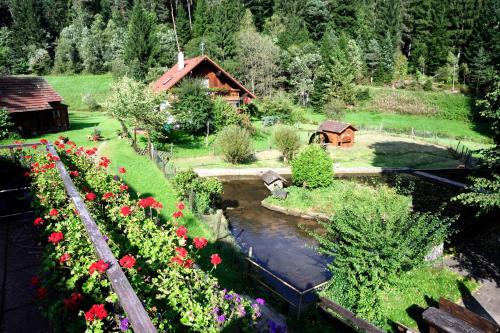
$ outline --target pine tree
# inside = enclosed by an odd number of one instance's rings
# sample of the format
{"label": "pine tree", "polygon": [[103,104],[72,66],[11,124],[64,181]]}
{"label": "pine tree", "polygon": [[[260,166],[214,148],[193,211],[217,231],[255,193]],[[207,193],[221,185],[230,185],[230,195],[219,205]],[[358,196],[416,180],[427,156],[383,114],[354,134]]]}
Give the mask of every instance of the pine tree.
{"label": "pine tree", "polygon": [[305,21],[301,17],[297,16],[293,16],[286,19],[284,23],[283,30],[278,36],[277,44],[284,49],[288,49],[292,45],[301,45],[306,43],[310,41],[309,35]]}
{"label": "pine tree", "polygon": [[189,19],[182,3],[177,7],[176,24],[177,33],[181,47],[185,45],[191,38],[191,29],[189,23]]}
{"label": "pine tree", "polygon": [[254,19],[254,23],[256,27],[259,31],[262,31],[264,23],[267,19],[273,15],[273,0],[248,0],[245,5],[247,8],[251,10]]}
{"label": "pine tree", "polygon": [[366,62],[370,75],[370,82],[372,82],[376,71],[380,63],[381,59],[381,49],[379,44],[376,39],[371,39],[368,44],[367,49],[365,53]]}
{"label": "pine tree", "polygon": [[384,82],[391,82],[394,72],[394,59],[395,49],[393,39],[388,32],[385,37],[380,44],[380,61],[377,67],[376,72],[376,76],[379,81]]}
{"label": "pine tree", "polygon": [[311,37],[314,40],[320,40],[326,28],[329,16],[325,3],[321,0],[307,0],[304,7],[302,16],[306,24]]}
{"label": "pine tree", "polygon": [[157,49],[156,30],[156,19],[154,14],[145,10],[143,6],[139,3],[136,3],[131,13],[128,28],[127,40],[125,47],[125,62],[130,65],[133,76],[138,79],[144,79],[149,69],[154,63]]}
{"label": "pine tree", "polygon": [[359,30],[357,17],[359,5],[357,1],[332,0],[329,5],[328,9],[331,14],[331,19],[333,27],[336,32],[343,32],[347,33],[350,37],[356,37]]}
{"label": "pine tree", "polygon": [[195,9],[194,13],[193,34],[193,38],[200,38],[204,36],[207,29],[208,23],[208,19],[210,16],[209,8],[207,5],[206,0],[197,0]]}
{"label": "pine tree", "polygon": [[[19,43],[23,46],[34,45],[40,46],[44,41],[44,31],[42,30],[41,23],[40,9],[37,2],[34,0],[9,0],[8,4],[12,17],[12,30],[17,41]],[[18,55],[23,57],[24,50]]]}

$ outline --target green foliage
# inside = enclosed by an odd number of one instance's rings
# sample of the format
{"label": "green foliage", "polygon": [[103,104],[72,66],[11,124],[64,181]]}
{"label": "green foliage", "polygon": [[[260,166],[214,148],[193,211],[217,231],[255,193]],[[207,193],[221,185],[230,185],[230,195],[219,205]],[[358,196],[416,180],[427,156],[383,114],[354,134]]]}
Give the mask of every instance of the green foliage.
{"label": "green foliage", "polygon": [[303,150],[292,161],[292,181],[298,186],[310,188],[326,187],[332,184],[333,180],[333,161],[326,151],[321,146],[314,144],[309,145]]}
{"label": "green foliage", "polygon": [[258,105],[258,110],[261,116],[271,116],[278,117],[283,123],[292,124],[298,121],[302,120],[304,112],[302,108],[298,107],[294,104],[292,100],[286,93],[281,92],[273,96],[266,97],[256,102]]}
{"label": "green foliage", "polygon": [[0,139],[4,139],[8,137],[9,137],[10,134],[13,126],[14,125],[11,120],[9,112],[5,109],[0,109]]}
{"label": "green foliage", "polygon": [[44,49],[36,49],[30,57],[28,61],[29,70],[37,75],[41,75],[46,74],[49,72],[51,64],[51,59],[49,53]]}
{"label": "green foliage", "polygon": [[154,64],[157,54],[156,18],[154,14],[146,10],[141,4],[141,2],[136,2],[130,16],[125,47],[125,60],[131,69],[132,75],[137,79],[144,79],[148,71],[148,68]]}
{"label": "green foliage", "polygon": [[323,108],[323,112],[328,119],[336,120],[339,121],[343,120],[343,119],[345,115],[346,107],[344,102],[338,99],[333,98],[326,103]]}
{"label": "green foliage", "polygon": [[399,275],[421,265],[432,247],[441,243],[445,238],[452,220],[437,215],[412,213],[408,200],[402,199],[387,187],[380,187],[374,192],[371,200],[363,201],[352,201],[336,212],[331,222],[321,222],[327,233],[323,235],[314,234],[320,245],[320,252],[336,258],[329,267],[333,275],[333,279],[326,292],[333,300],[364,318],[375,323],[385,324],[381,309],[384,301],[383,292],[392,286],[390,281]]}
{"label": "green foliage", "polygon": [[249,160],[253,153],[251,140],[249,132],[245,129],[235,125],[230,125],[218,133],[215,143],[215,146],[218,152],[223,156],[224,160],[233,164],[243,163]]}
{"label": "green foliage", "polygon": [[198,179],[199,176],[195,173],[193,169],[188,169],[183,171],[179,171],[172,180],[172,184],[176,193],[177,197],[182,200],[188,199],[191,190],[193,186],[194,181]]}
{"label": "green foliage", "polygon": [[218,131],[222,130],[224,127],[232,125],[241,125],[242,120],[236,108],[220,97],[217,97],[213,104],[213,125],[215,130]]}
{"label": "green foliage", "polygon": [[286,126],[277,126],[273,133],[273,142],[274,144],[282,154],[286,162],[287,161],[291,161],[294,157],[300,148],[300,138],[298,134],[297,135],[297,130],[292,127]]}
{"label": "green foliage", "polygon": [[206,130],[208,122],[212,120],[213,114],[213,104],[207,93],[207,89],[205,88],[200,80],[188,79],[184,79],[175,91],[177,99],[173,104],[172,111],[177,121],[181,124],[181,128],[186,131],[193,134],[203,133]]}

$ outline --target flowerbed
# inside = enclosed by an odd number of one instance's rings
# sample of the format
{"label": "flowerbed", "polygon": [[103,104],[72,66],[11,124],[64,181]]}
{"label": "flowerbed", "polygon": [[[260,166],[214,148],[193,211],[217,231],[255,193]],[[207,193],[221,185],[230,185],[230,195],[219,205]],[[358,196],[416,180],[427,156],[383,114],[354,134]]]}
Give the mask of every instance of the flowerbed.
{"label": "flowerbed", "polygon": [[[195,263],[200,253],[208,242],[203,238],[188,239],[188,231],[182,224],[184,204],[179,203],[173,217],[168,222],[158,218],[162,205],[151,197],[134,200],[128,192],[128,187],[119,176],[113,176],[107,171],[110,161],[105,157],[96,157],[96,149],[84,149],[69,141],[56,143],[58,153],[112,251],[159,331],[174,331],[186,327],[193,331],[214,332],[233,325],[250,331],[260,315],[259,302],[253,304],[234,292],[220,289],[217,279],[197,268]],[[98,260],[74,206],[67,196],[55,165],[58,157],[39,151],[24,157],[32,162],[30,174],[35,207],[39,214],[34,223],[47,243],[43,255],[40,275],[33,278],[33,285],[41,301],[43,310],[51,321],[56,331],[127,331],[129,327],[127,316],[121,310],[105,274],[110,264]],[[219,255],[215,253],[210,257],[214,269],[223,262]],[[126,173],[125,169],[120,168],[119,173]]]}

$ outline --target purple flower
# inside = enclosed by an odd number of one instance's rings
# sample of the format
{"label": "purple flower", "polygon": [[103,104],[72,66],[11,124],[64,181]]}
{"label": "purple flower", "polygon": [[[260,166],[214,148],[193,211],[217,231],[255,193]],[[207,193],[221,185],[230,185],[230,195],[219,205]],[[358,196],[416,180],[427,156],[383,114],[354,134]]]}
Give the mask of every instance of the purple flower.
{"label": "purple flower", "polygon": [[121,331],[125,331],[128,330],[129,326],[129,319],[125,317],[126,318],[121,319],[120,322],[120,329]]}
{"label": "purple flower", "polygon": [[116,175],[112,178],[116,181],[119,181],[120,180],[119,176]]}
{"label": "purple flower", "polygon": [[240,318],[245,316],[246,314],[245,308],[243,306],[239,305],[238,308],[238,314]]}
{"label": "purple flower", "polygon": [[212,312],[217,315],[218,314],[220,309],[218,308],[220,307],[217,307],[213,308]]}
{"label": "purple flower", "polygon": [[217,317],[217,321],[220,323],[223,323],[225,320],[225,316],[223,315],[221,315]]}
{"label": "purple flower", "polygon": [[264,299],[260,298],[257,298],[256,301],[256,303],[260,305],[264,305],[265,303]]}
{"label": "purple flower", "polygon": [[241,298],[239,294],[235,294],[235,299],[236,303],[240,303],[241,302]]}
{"label": "purple flower", "polygon": [[227,300],[232,300],[233,299],[233,295],[229,294],[228,294],[224,296],[224,299]]}
{"label": "purple flower", "polygon": [[103,235],[104,240],[107,242],[108,242],[109,238],[105,235]]}

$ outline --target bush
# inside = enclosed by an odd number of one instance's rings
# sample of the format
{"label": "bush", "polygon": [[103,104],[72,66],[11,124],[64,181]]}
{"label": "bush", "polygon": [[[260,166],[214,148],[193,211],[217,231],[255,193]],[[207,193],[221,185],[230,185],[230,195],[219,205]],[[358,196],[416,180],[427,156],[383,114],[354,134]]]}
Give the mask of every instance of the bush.
{"label": "bush", "polygon": [[345,114],[345,104],[342,100],[336,99],[330,99],[325,105],[323,108],[323,111],[326,117],[329,119],[341,121],[344,118]]}
{"label": "bush", "polygon": [[231,125],[242,125],[242,118],[235,107],[220,97],[217,97],[213,104],[213,124],[215,131],[220,131],[225,127]]}
{"label": "bush", "polygon": [[293,123],[294,120],[293,113],[296,108],[291,98],[287,94],[283,93],[280,93],[270,97],[266,97],[260,101],[258,107],[259,113],[263,116],[274,116],[279,117],[282,122],[287,123]]}
{"label": "bush", "polygon": [[97,102],[92,94],[86,94],[82,96],[82,103],[87,106],[87,108],[91,111],[96,111],[100,109],[101,107],[101,105]]}
{"label": "bush", "polygon": [[121,57],[114,58],[111,64],[111,71],[112,75],[115,80],[121,78],[126,75],[129,71],[129,67],[126,65]]}
{"label": "bush", "polygon": [[42,75],[48,73],[50,69],[51,63],[51,59],[49,54],[47,50],[43,49],[36,49],[30,57],[28,62],[30,71],[38,75]]}
{"label": "bush", "polygon": [[431,79],[427,79],[423,85],[423,89],[426,91],[432,91],[433,89],[433,83]]}
{"label": "bush", "polygon": [[331,185],[333,181],[333,161],[325,150],[318,145],[314,144],[315,145],[308,145],[296,158],[292,160],[292,179],[295,185],[311,188],[325,187]]}
{"label": "bush", "polygon": [[280,117],[276,116],[264,116],[266,117],[262,117],[262,124],[267,127],[272,126],[276,124],[280,121]]}
{"label": "bush", "polygon": [[0,109],[0,139],[3,139],[9,137],[11,133],[12,128],[14,124],[11,121],[10,115],[8,111],[5,109]]}
{"label": "bush", "polygon": [[190,169],[178,172],[172,180],[172,184],[175,191],[178,199],[181,200],[188,199],[191,191],[193,187],[193,182],[199,177],[191,167]]}
{"label": "bush", "polygon": [[242,163],[249,160],[252,155],[252,147],[250,135],[247,130],[235,125],[231,125],[222,130],[217,136],[215,144],[219,153],[223,155],[224,160],[233,164]]}
{"label": "bush", "polygon": [[279,151],[283,154],[285,161],[289,161],[293,159],[300,147],[300,138],[295,129],[291,127],[287,126],[280,126],[275,129],[273,136],[273,142],[277,147]]}
{"label": "bush", "polygon": [[379,187],[371,200],[353,202],[335,212],[332,222],[319,222],[326,230],[326,234],[313,236],[320,242],[320,253],[336,257],[329,267],[333,274],[332,283],[323,294],[362,317],[379,325],[387,324],[380,306],[384,303],[383,291],[393,287],[393,279],[423,264],[425,256],[430,252],[431,248],[443,242],[452,220],[435,215],[411,213],[409,201],[399,200],[387,187]]}

